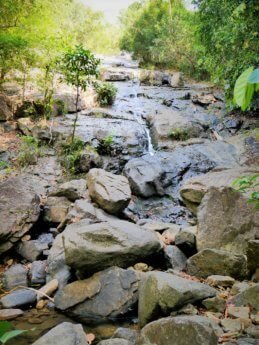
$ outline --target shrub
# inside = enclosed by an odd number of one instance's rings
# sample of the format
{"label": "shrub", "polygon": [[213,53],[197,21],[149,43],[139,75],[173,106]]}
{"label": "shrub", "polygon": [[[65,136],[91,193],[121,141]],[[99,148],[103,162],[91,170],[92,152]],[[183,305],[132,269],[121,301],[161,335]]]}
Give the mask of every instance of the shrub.
{"label": "shrub", "polygon": [[112,133],[105,137],[106,138],[101,139],[97,150],[99,154],[108,155],[113,154],[111,153],[115,150],[114,135],[113,133]]}
{"label": "shrub", "polygon": [[241,193],[244,193],[251,192],[250,197],[249,195],[248,203],[254,204],[256,209],[259,209],[259,193],[258,188],[259,184],[258,179],[259,181],[259,174],[254,174],[256,175],[241,177],[233,181],[233,186],[237,188]]}
{"label": "shrub", "polygon": [[188,140],[190,136],[189,135],[188,130],[179,128],[174,128],[176,129],[172,129],[168,134],[168,137],[173,140],[182,141]]}
{"label": "shrub", "polygon": [[94,87],[98,95],[98,101],[102,107],[103,106],[112,105],[114,102],[116,97],[117,89],[113,84],[104,82],[102,83],[96,83],[95,82]]}
{"label": "shrub", "polygon": [[85,144],[80,138],[74,137],[74,140],[70,139],[62,146],[61,153],[62,156],[61,163],[68,173],[73,174],[77,173],[76,172],[76,163],[80,157],[85,147]]}
{"label": "shrub", "polygon": [[56,109],[56,113],[59,117],[59,115],[63,115],[67,113],[68,111],[66,103],[62,100],[56,100],[54,105]]}
{"label": "shrub", "polygon": [[38,160],[38,158],[42,156],[42,153],[40,148],[38,139],[35,138],[31,136],[22,136],[21,139],[21,145],[19,154],[17,158],[17,162],[19,166],[24,167],[36,164]]}

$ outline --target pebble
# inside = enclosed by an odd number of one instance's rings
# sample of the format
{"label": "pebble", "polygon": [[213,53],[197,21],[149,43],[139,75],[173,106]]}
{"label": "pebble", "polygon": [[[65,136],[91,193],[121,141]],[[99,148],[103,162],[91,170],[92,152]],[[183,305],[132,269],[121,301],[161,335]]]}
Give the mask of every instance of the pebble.
{"label": "pebble", "polygon": [[227,288],[228,287],[232,287],[234,285],[235,281],[236,280],[228,276],[214,275],[212,275],[208,277],[206,281],[207,283],[213,286],[219,286]]}
{"label": "pebble", "polygon": [[249,317],[250,311],[249,307],[242,307],[228,306],[227,311],[228,315],[231,317],[235,318],[248,319]]}
{"label": "pebble", "polygon": [[23,311],[19,309],[0,309],[0,321],[12,320],[22,315],[23,315]]}

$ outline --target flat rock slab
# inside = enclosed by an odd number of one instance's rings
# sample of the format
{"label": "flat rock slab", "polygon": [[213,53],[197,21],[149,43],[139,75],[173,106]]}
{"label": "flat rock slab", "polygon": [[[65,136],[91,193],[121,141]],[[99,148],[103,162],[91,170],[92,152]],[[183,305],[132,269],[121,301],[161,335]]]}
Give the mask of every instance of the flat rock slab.
{"label": "flat rock slab", "polygon": [[189,303],[200,301],[209,297],[215,296],[217,291],[209,286],[205,284],[182,278],[172,274],[161,272],[152,272],[145,275],[141,281],[139,293],[139,319],[142,326],[160,316],[167,316],[172,311],[178,310]]}
{"label": "flat rock slab", "polygon": [[206,278],[212,275],[226,275],[236,279],[240,279],[241,280],[245,278],[247,274],[247,266],[246,257],[243,255],[239,255],[229,252],[221,250],[211,249],[205,249],[188,259],[187,264],[187,273],[194,276],[201,278]]}
{"label": "flat rock slab", "polygon": [[190,343],[193,345],[218,345],[218,336],[217,332],[220,332],[219,327],[216,326],[207,318],[199,316],[180,316],[178,317],[170,317],[161,319],[150,323],[143,328],[141,332],[139,342],[138,340],[137,345],[176,345],[189,345]]}
{"label": "flat rock slab", "polygon": [[68,285],[58,292],[55,298],[55,307],[63,311],[66,311],[69,315],[78,319],[85,323],[108,320],[113,320],[122,318],[130,312],[136,307],[138,296],[138,291],[139,273],[131,269],[125,270],[117,267],[113,267],[95,274],[91,278],[84,280],[75,282]]}
{"label": "flat rock slab", "polygon": [[23,315],[23,311],[19,309],[1,309],[0,312],[0,321],[11,320],[12,320],[22,315]]}
{"label": "flat rock slab", "polygon": [[[63,241],[63,245],[65,249],[65,256],[66,264],[74,269],[83,276],[87,274],[96,272],[114,265],[125,268],[149,258],[159,252],[162,246],[155,232],[149,231],[129,222],[117,220],[111,220],[89,225],[89,220],[81,220],[80,222],[69,225],[62,234]],[[52,247],[55,247],[55,241]]]}
{"label": "flat rock slab", "polygon": [[91,169],[87,176],[87,185],[89,190],[89,194],[92,200],[98,204],[102,209],[109,213],[114,214],[118,214],[124,210],[130,202],[131,196],[131,192],[129,183],[126,177],[119,175],[115,175],[104,170],[100,169]]}
{"label": "flat rock slab", "polygon": [[51,330],[46,334],[40,338],[40,339],[33,343],[33,345],[60,345],[62,342],[62,345],[88,345],[88,343],[86,339],[86,334],[85,334],[82,326],[78,324],[78,325],[67,322],[64,322]]}

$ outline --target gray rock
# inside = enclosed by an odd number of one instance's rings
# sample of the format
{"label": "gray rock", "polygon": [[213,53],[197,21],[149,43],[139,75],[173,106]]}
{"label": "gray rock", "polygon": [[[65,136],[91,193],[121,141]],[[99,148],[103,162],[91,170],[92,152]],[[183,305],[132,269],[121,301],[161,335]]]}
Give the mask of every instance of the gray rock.
{"label": "gray rock", "polygon": [[208,277],[206,281],[209,284],[215,286],[223,287],[227,288],[228,287],[232,287],[234,285],[235,281],[233,278],[226,276],[216,275],[212,275]]}
{"label": "gray rock", "polygon": [[0,122],[10,120],[13,116],[13,105],[11,101],[5,94],[1,93],[0,94]]}
{"label": "gray rock", "polygon": [[131,193],[129,183],[127,179],[123,176],[119,175],[115,175],[104,170],[100,169],[92,169],[87,176],[87,182],[90,198],[95,202],[104,210],[109,213],[114,214],[118,214],[126,208],[130,201],[131,197]]}
{"label": "gray rock", "polygon": [[[143,229],[132,223],[118,220],[112,220],[95,224],[89,224],[89,220],[81,220],[80,222],[69,225],[62,234],[63,242],[65,253],[66,264],[76,270],[82,275],[91,273],[116,265],[124,268],[134,264],[157,254],[161,248],[161,244],[155,232]],[[55,247],[55,241],[52,247]]]}
{"label": "gray rock", "polygon": [[248,306],[257,311],[259,311],[259,283],[258,283],[253,286],[246,289],[242,292],[231,298],[230,302],[236,306]]}
{"label": "gray rock", "polygon": [[125,165],[124,170],[124,175],[128,178],[133,194],[138,196],[147,197],[156,195],[163,196],[164,192],[163,186],[161,181],[163,177],[164,173],[162,169],[159,161],[155,158],[149,155],[139,158],[135,158],[131,160]]}
{"label": "gray rock", "polygon": [[127,340],[118,338],[119,339],[114,339],[116,338],[112,339],[104,340],[98,343],[98,345],[132,345],[133,343]]}
{"label": "gray rock", "polygon": [[173,269],[181,271],[185,269],[186,268],[187,258],[181,250],[176,246],[169,245],[164,249],[166,262],[168,268],[173,268]]}
{"label": "gray rock", "polygon": [[217,296],[215,297],[209,298],[202,301],[202,305],[209,311],[216,312],[224,312],[224,311],[226,307],[226,300]]}
{"label": "gray rock", "polygon": [[2,307],[6,309],[19,307],[23,307],[25,306],[35,304],[37,295],[35,291],[25,289],[21,289],[12,292],[9,294],[5,296],[0,299],[0,303]]}
{"label": "gray rock", "polygon": [[27,274],[28,272],[26,267],[20,264],[17,264],[13,265],[8,269],[4,272],[2,280],[4,289],[7,290],[11,290],[16,287],[19,286],[24,286],[24,287],[28,286],[28,279]]}
{"label": "gray rock", "polygon": [[96,273],[92,277],[85,280],[75,282],[68,285],[58,292],[55,297],[55,307],[68,313],[71,317],[75,317],[85,323],[108,320],[113,320],[122,318],[130,312],[136,307],[138,296],[138,284],[139,276],[137,272],[131,269],[125,270],[117,267],[113,267],[104,271]]}
{"label": "gray rock", "polygon": [[188,259],[187,264],[187,273],[201,278],[206,278],[211,275],[227,275],[236,279],[242,279],[246,277],[247,273],[247,266],[246,257],[243,255],[237,255],[226,251],[213,249],[205,249]]}
{"label": "gray rock", "polygon": [[197,227],[190,227],[182,229],[181,230],[176,236],[175,239],[175,245],[181,249],[185,254],[189,256],[193,255],[196,251],[196,234],[195,234]]}
{"label": "gray rock", "polygon": [[102,168],[103,166],[103,161],[101,157],[96,151],[92,150],[86,150],[79,156],[78,160],[75,163],[75,168],[78,172],[83,173],[88,173],[91,169],[96,168]]}
{"label": "gray rock", "polygon": [[248,269],[251,275],[252,274],[259,268],[259,240],[252,240],[248,242],[247,253],[247,259]]}
{"label": "gray rock", "polygon": [[29,240],[31,241],[26,241],[22,242],[17,245],[16,250],[22,257],[31,262],[38,260],[43,254],[43,251],[48,249],[49,248],[47,244],[45,243],[43,243],[38,240]]}
{"label": "gray rock", "polygon": [[44,212],[44,219],[46,222],[57,223],[61,223],[66,217],[68,213],[69,208],[71,205],[71,203],[67,198],[63,197],[48,197],[46,205],[45,203]]}
{"label": "gray rock", "polygon": [[163,318],[150,323],[143,328],[137,345],[155,345],[153,344],[162,345],[186,345],[191,343],[193,345],[218,345],[218,337],[219,327],[207,318],[200,316],[179,316],[177,317],[173,317]]}
{"label": "gray rock", "polygon": [[0,226],[0,254],[1,254],[13,247],[14,244],[30,230],[34,223],[38,220],[40,213],[40,200],[33,187],[22,177],[15,177],[4,181],[5,182],[0,183],[0,219],[5,220]]}
{"label": "gray rock", "polygon": [[3,321],[12,320],[22,315],[23,315],[23,311],[19,309],[0,309],[0,321]]}
{"label": "gray rock", "polygon": [[44,233],[40,235],[37,240],[41,243],[44,244],[45,244],[49,247],[53,244],[54,238],[53,234],[51,233]]}
{"label": "gray rock", "polygon": [[248,327],[245,331],[247,335],[254,338],[258,340],[258,345],[259,343],[259,326],[257,325],[252,325]]}
{"label": "gray rock", "polygon": [[43,261],[34,261],[31,266],[30,273],[31,280],[31,284],[45,284],[46,282],[46,275],[47,261],[45,260]]}
{"label": "gray rock", "polygon": [[114,333],[112,337],[112,338],[121,339],[129,340],[130,344],[135,345],[136,342],[138,337],[138,332],[135,330],[128,328],[119,327]]}
{"label": "gray rock", "polygon": [[210,188],[203,199],[198,211],[198,222],[197,247],[198,251],[207,248],[223,249],[240,254],[246,254],[247,244],[248,240],[254,239],[255,235],[258,230],[259,219],[258,212],[254,212],[254,207],[248,203],[248,198],[232,188],[227,187],[220,189],[214,188]]}
{"label": "gray rock", "polygon": [[139,291],[139,319],[142,326],[155,319],[156,317],[169,315],[171,311],[177,310],[189,303],[200,301],[209,297],[212,297],[216,295],[216,290],[205,284],[189,280],[170,274],[162,272],[149,272],[142,278]]}
{"label": "gray rock", "polygon": [[35,345],[60,345],[62,342],[62,345],[88,345],[88,343],[86,339],[86,335],[84,331],[82,326],[78,324],[78,325],[67,322],[65,322],[61,324],[52,329],[38,340],[32,344]]}
{"label": "gray rock", "polygon": [[68,182],[62,184],[55,188],[50,194],[50,196],[59,197],[64,197],[73,202],[77,200],[78,199],[84,198],[86,194],[86,182],[83,178],[78,180],[72,180]]}
{"label": "gray rock", "polygon": [[231,292],[230,290],[231,294],[232,295],[236,295],[246,290],[246,289],[250,287],[249,283],[244,281],[245,282],[236,282],[232,287]]}

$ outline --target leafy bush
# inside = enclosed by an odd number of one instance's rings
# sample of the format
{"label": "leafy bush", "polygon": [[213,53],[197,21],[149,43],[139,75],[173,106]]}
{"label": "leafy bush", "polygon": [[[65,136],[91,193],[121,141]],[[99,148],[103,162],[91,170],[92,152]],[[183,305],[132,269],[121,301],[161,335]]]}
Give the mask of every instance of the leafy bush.
{"label": "leafy bush", "polygon": [[256,209],[259,209],[259,174],[254,174],[256,175],[241,177],[233,181],[233,186],[237,188],[241,193],[246,193],[252,191],[249,198],[248,202],[252,204],[254,204]]}
{"label": "leafy bush", "polygon": [[102,107],[103,106],[112,105],[114,102],[116,97],[117,89],[113,84],[104,82],[102,83],[96,83],[95,82],[94,87],[98,95],[98,101]]}
{"label": "leafy bush", "polygon": [[62,157],[61,159],[61,163],[68,173],[73,174],[77,173],[76,172],[76,163],[77,161],[80,157],[85,147],[85,143],[80,139],[76,137],[75,137],[73,141],[72,140],[72,139],[68,140],[62,147],[61,152]]}
{"label": "leafy bush", "polygon": [[173,140],[182,141],[188,140],[189,139],[189,135],[188,130],[179,128],[176,128],[172,130],[168,133],[168,137]]}
{"label": "leafy bush", "polygon": [[40,156],[41,157],[42,156],[42,152],[40,148],[38,139],[35,138],[31,136],[22,136],[21,139],[21,145],[19,154],[17,158],[17,162],[19,166],[24,167],[36,164]]}
{"label": "leafy bush", "polygon": [[62,100],[56,100],[54,105],[55,105],[57,115],[63,115],[67,113],[68,111],[66,103]]}
{"label": "leafy bush", "polygon": [[104,155],[110,155],[115,150],[114,135],[112,132],[111,134],[110,134],[101,140],[100,139],[99,145],[97,149],[98,153]]}

